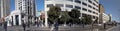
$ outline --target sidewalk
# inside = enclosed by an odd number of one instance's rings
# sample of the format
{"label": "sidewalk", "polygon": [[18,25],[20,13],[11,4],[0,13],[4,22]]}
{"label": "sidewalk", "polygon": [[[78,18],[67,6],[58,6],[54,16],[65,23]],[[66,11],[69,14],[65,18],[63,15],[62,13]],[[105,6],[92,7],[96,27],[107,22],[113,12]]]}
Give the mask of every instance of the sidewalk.
{"label": "sidewalk", "polygon": [[[104,29],[103,30],[103,26],[94,26],[92,30],[91,25],[87,25],[83,28],[84,27],[77,25],[75,25],[71,27],[67,26],[59,26],[59,31],[97,31],[95,30],[103,31],[107,30],[107,29],[112,27],[113,26],[106,26],[106,29]],[[30,28],[26,28],[27,31],[50,31],[52,29],[48,27],[41,27],[31,26]],[[23,31],[23,27],[21,26],[10,26],[9,28],[8,26],[8,31]]]}

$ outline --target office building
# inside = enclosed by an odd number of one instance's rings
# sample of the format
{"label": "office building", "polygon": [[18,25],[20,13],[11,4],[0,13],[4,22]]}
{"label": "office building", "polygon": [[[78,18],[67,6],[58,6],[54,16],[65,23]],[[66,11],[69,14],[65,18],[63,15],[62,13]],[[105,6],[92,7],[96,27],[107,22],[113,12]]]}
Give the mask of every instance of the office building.
{"label": "office building", "polygon": [[67,11],[65,10],[70,11],[71,11],[71,9],[75,8],[81,11],[79,12],[81,13],[80,17],[85,17],[83,16],[88,15],[92,17],[92,20],[96,20],[94,19],[99,18],[99,0],[45,0],[45,4],[44,2],[45,6],[44,5],[45,10],[45,24],[47,27],[47,21],[48,23],[47,16],[47,11],[48,11],[50,7],[55,6],[59,6],[62,10],[63,11]]}
{"label": "office building", "polygon": [[24,23],[33,22],[35,20],[36,14],[36,7],[35,3],[36,5],[35,0],[15,0],[15,10],[11,12],[10,16],[9,14],[10,20],[11,23],[12,21],[12,25],[21,25],[24,21]]}
{"label": "office building", "polygon": [[0,16],[1,18],[6,16],[9,15],[10,11],[10,0],[0,0]]}
{"label": "office building", "polygon": [[10,13],[10,0],[0,0],[0,22],[3,22],[2,18],[3,20],[4,18],[4,17],[8,16]]}

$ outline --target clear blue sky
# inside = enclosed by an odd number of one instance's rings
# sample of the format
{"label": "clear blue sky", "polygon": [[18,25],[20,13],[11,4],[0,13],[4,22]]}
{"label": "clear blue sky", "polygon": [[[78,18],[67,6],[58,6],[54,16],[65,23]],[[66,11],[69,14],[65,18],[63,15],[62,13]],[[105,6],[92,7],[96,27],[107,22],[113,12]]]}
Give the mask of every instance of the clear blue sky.
{"label": "clear blue sky", "polygon": [[[36,0],[37,8],[37,10],[44,10],[44,0]],[[15,3],[14,5],[15,1],[14,3],[15,0],[11,0],[11,10],[12,12],[15,8]]]}
{"label": "clear blue sky", "polygon": [[[116,21],[120,22],[120,1],[119,3],[120,0],[100,0],[99,2],[104,6],[106,14],[107,13],[108,14],[112,14],[112,20],[116,20]],[[44,10],[44,0],[36,0],[37,8],[37,10]],[[13,11],[15,6],[14,4],[14,0],[11,0],[11,11]]]}
{"label": "clear blue sky", "polygon": [[108,14],[112,14],[112,19],[118,21],[116,22],[120,22],[120,0],[100,0],[99,2],[104,6],[106,14],[107,13]]}

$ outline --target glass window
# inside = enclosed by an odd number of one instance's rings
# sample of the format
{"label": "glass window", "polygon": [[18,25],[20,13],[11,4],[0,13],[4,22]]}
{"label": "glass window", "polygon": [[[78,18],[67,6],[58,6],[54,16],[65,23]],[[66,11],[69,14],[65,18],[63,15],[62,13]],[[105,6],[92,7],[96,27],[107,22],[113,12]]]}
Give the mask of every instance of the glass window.
{"label": "glass window", "polygon": [[89,4],[88,7],[92,8],[91,4],[90,6]]}
{"label": "glass window", "polygon": [[73,8],[73,5],[66,5],[66,7]]}
{"label": "glass window", "polygon": [[77,6],[74,7],[77,9],[81,9],[81,7]]}
{"label": "glass window", "polygon": [[72,0],[66,0],[69,1],[74,1]]}
{"label": "glass window", "polygon": [[91,13],[93,11],[89,10],[87,11]]}
{"label": "glass window", "polygon": [[94,12],[93,12],[94,14],[96,13]]}
{"label": "glass window", "polygon": [[52,4],[48,4],[47,7],[52,7],[54,5]]}
{"label": "glass window", "polygon": [[82,10],[87,11],[87,9],[86,8],[82,8]]}
{"label": "glass window", "polygon": [[95,6],[96,6],[94,2],[93,4]]}
{"label": "glass window", "polygon": [[93,19],[95,19],[95,16],[93,16]]}
{"label": "glass window", "polygon": [[86,6],[87,6],[87,4],[83,2],[81,3]]}
{"label": "glass window", "polygon": [[90,3],[92,3],[92,1],[90,0],[87,1]]}
{"label": "glass window", "polygon": [[95,9],[94,6],[93,9]]}
{"label": "glass window", "polygon": [[56,6],[61,7],[63,7],[63,4],[56,4]]}
{"label": "glass window", "polygon": [[81,2],[82,1],[76,0],[75,1],[75,2],[80,4]]}

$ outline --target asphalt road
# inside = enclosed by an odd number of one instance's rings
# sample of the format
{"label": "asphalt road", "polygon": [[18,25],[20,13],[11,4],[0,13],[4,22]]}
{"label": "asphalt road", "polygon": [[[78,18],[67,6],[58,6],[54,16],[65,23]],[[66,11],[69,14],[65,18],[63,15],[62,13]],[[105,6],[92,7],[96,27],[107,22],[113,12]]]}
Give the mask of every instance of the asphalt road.
{"label": "asphalt road", "polygon": [[117,26],[107,30],[108,31],[120,31],[120,25]]}
{"label": "asphalt road", "polygon": [[[59,31],[98,31],[98,29],[103,29],[103,28],[98,26],[94,26],[93,30],[89,25],[84,27],[84,29],[82,26],[78,26],[76,25],[72,27],[67,26],[65,27],[61,26],[59,27]],[[52,29],[53,28],[43,27],[39,27],[31,26],[29,29],[27,26],[26,30],[29,31],[51,31]],[[9,30],[7,31],[23,31],[23,27],[21,26],[14,26],[6,28]],[[3,27],[0,26],[0,31],[4,31]],[[120,30],[120,27],[119,28]],[[117,28],[116,27],[116,29],[117,29]],[[114,29],[113,28],[113,30],[114,30]]]}

